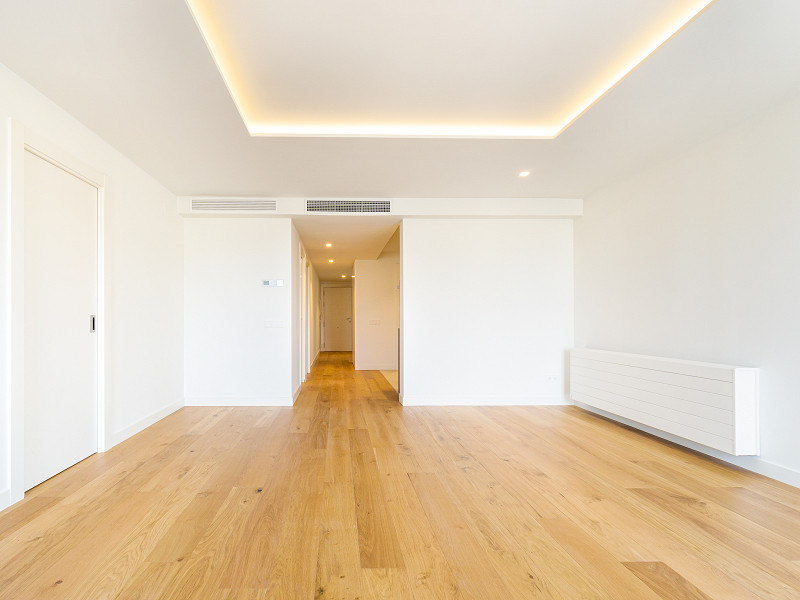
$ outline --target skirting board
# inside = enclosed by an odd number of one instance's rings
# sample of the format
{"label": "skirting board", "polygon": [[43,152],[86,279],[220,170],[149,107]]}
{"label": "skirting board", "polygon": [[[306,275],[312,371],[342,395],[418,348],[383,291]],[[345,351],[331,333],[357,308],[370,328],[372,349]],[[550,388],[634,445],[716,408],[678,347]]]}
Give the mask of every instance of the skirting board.
{"label": "skirting board", "polygon": [[800,488],[800,472],[777,464],[766,461],[759,457],[751,456],[743,456],[737,457],[650,427],[584,404],[576,401],[575,406],[590,412],[645,432],[655,436],[688,448],[695,451],[712,457],[732,465],[782,482],[792,486]]}
{"label": "skirting board", "polygon": [[416,396],[402,395],[399,400],[403,406],[560,406],[572,404],[565,397],[524,397],[480,396],[476,397],[460,396]]}
{"label": "skirting board", "polygon": [[397,362],[393,363],[366,363],[368,364],[359,363],[355,368],[355,370],[360,371],[378,371],[385,370],[389,371],[398,369]]}
{"label": "skirting board", "polygon": [[286,397],[262,397],[228,398],[185,398],[185,406],[202,407],[256,407],[260,406],[267,407],[289,407],[293,406],[293,398],[288,396]]}
{"label": "skirting board", "polygon": [[6,489],[0,492],[0,511],[1,511],[10,506],[10,489]]}
{"label": "skirting board", "polygon": [[138,433],[176,411],[184,407],[184,402],[178,402],[157,411],[135,423],[119,431],[112,434],[108,440],[108,444],[107,448],[109,449],[127,439]]}

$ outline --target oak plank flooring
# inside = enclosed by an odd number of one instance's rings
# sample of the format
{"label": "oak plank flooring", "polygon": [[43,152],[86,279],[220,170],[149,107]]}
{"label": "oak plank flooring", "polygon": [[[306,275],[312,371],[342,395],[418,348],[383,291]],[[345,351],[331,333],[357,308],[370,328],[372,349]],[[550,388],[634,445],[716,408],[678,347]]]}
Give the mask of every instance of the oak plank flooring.
{"label": "oak plank flooring", "polygon": [[0,523],[0,541],[21,527],[45,510],[60,502],[60,498],[46,497],[34,497],[25,502],[19,504],[9,508]]}
{"label": "oak plank flooring", "polygon": [[361,597],[361,574],[354,492],[352,485],[346,482],[329,483],[325,482],[323,488],[321,515],[321,526],[315,588],[315,597],[327,600],[340,600]]}
{"label": "oak plank flooring", "polygon": [[480,542],[479,535],[469,524],[469,518],[465,511],[437,476],[430,473],[416,473],[410,475],[412,483],[446,559],[452,570],[464,599],[478,599],[491,597],[506,598],[511,597],[512,590],[507,587],[500,574],[488,561],[487,548]]}
{"label": "oak plank flooring", "polygon": [[293,407],[184,408],[102,455],[93,456],[31,490],[22,502],[0,513],[0,600],[138,600],[398,599],[421,600],[520,599],[743,600],[800,598],[800,490],[735,468],[572,407],[401,407],[394,389],[379,372],[353,370],[349,353],[322,353]]}
{"label": "oak plank flooring", "polygon": [[686,600],[711,600],[711,598],[686,580],[678,573],[662,562],[631,562],[624,565],[641,580],[662,597],[679,598]]}
{"label": "oak plank flooring", "polygon": [[369,437],[365,430],[351,430],[351,452],[357,528],[361,564],[362,568],[403,568],[402,552],[397,540],[391,515],[384,494],[373,448],[364,445],[369,443]]}

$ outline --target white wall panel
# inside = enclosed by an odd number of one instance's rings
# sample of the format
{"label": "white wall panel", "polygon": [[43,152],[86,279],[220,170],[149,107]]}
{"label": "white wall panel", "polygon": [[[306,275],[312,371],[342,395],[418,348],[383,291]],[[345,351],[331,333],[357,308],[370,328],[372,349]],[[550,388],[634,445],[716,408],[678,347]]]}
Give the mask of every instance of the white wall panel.
{"label": "white wall panel", "polygon": [[404,404],[491,405],[516,404],[565,404],[566,357],[573,340],[572,220],[566,219],[537,220],[533,219],[405,219],[402,228],[402,323],[403,336],[401,384]]}
{"label": "white wall panel", "polygon": [[[290,219],[222,218],[185,218],[185,376],[186,402],[190,405],[292,405],[293,380],[300,377],[294,370],[300,364],[293,351],[296,329],[293,313],[293,264],[292,257],[293,226]],[[263,280],[283,280],[281,287],[264,287]]]}

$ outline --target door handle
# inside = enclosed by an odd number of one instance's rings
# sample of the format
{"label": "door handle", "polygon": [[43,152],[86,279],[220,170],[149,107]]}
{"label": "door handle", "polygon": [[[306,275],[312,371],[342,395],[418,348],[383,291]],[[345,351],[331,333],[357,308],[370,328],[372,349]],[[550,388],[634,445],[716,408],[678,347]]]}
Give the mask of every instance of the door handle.
{"label": "door handle", "polygon": [[96,324],[97,326],[96,319],[96,315],[91,315],[89,316],[90,324],[90,332],[96,332]]}

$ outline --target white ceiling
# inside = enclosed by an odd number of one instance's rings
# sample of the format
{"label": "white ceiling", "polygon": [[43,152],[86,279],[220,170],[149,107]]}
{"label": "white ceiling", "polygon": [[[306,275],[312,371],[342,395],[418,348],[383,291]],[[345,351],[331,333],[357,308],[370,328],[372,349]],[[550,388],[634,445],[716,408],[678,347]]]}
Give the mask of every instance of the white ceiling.
{"label": "white ceiling", "polygon": [[[251,137],[186,3],[182,0],[0,0],[0,60],[178,195],[313,197],[451,197],[580,198],[656,160],[666,158],[795,97],[800,89],[800,3],[796,0],[718,0],[598,101],[556,139],[448,139],[301,137]],[[266,40],[270,60],[253,65],[258,70],[256,96],[265,96],[278,81],[277,106],[286,112],[294,103],[322,120],[329,105],[346,114],[355,97],[353,118],[365,118],[369,98],[382,100],[375,118],[404,121],[431,109],[427,119],[455,120],[478,118],[500,123],[523,116],[528,97],[538,98],[553,111],[577,84],[568,65],[577,63],[579,75],[595,71],[585,61],[593,48],[630,44],[616,34],[638,29],[650,14],[678,5],[663,0],[537,0],[492,2],[318,2],[312,19],[308,2],[259,2],[265,10],[278,11],[284,20],[276,40]],[[447,68],[447,80],[431,86],[432,105],[418,87]],[[393,71],[363,80],[364,72],[377,73],[372,60],[391,61]],[[360,30],[379,46],[379,53],[353,38]],[[482,35],[495,46],[507,36],[511,46],[480,50]],[[439,40],[444,50],[430,66],[423,64]],[[471,12],[463,22],[453,16],[460,5]],[[425,52],[408,54],[417,38]],[[218,1],[215,6],[232,7],[234,0]],[[537,10],[548,17],[540,23],[534,16]],[[517,177],[520,170],[531,170],[528,178]],[[422,25],[411,27],[413,12]],[[237,28],[249,25],[239,15]],[[327,50],[340,37],[335,53]],[[343,10],[355,6],[367,12]]]}
{"label": "white ceiling", "polygon": [[[181,0],[138,0],[132,3],[95,0],[0,0],[0,60],[179,195],[358,197],[581,197],[655,159],[687,148],[790,97],[800,86],[800,53],[797,40],[800,5],[796,0],[719,0],[604,97],[555,140],[296,138],[250,137],[186,4]],[[597,4],[594,0],[529,0],[535,3],[588,8]],[[324,62],[325,54],[297,43],[285,50],[291,56],[309,52]],[[516,177],[522,168],[533,172],[526,180]],[[315,90],[324,103],[325,85]],[[465,55],[463,68],[469,69],[473,60]],[[395,3],[378,3],[390,12]],[[604,0],[603,5],[614,5],[620,0]]]}

